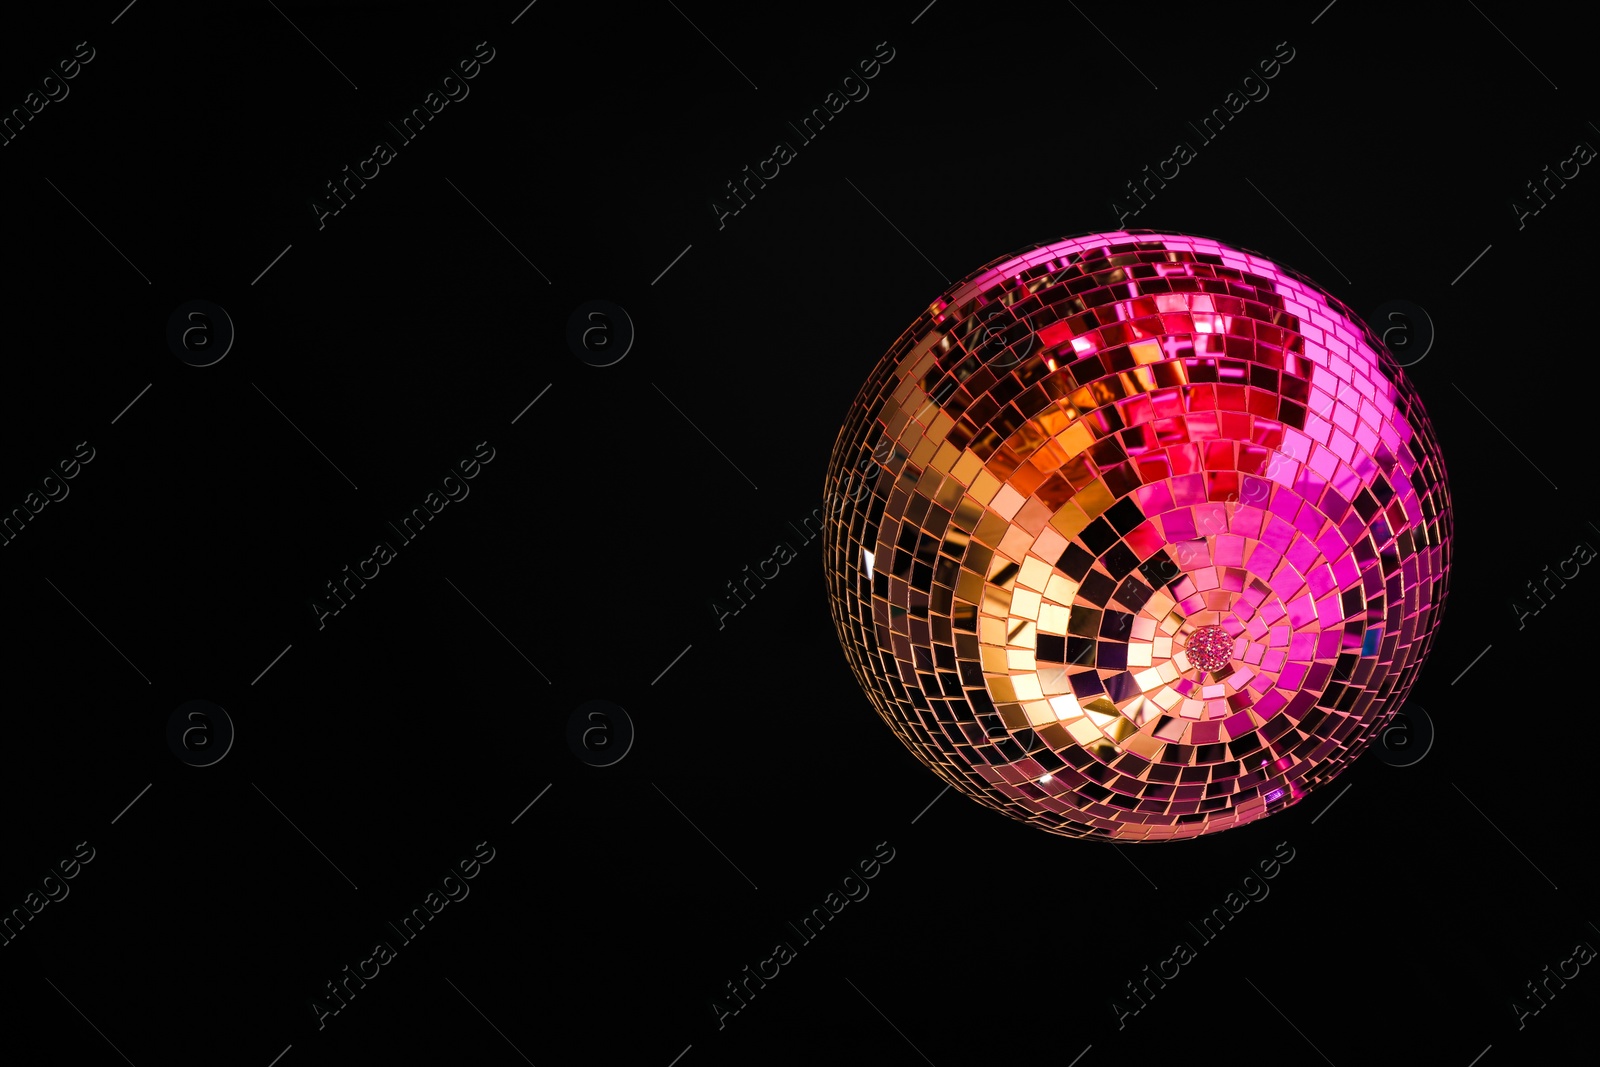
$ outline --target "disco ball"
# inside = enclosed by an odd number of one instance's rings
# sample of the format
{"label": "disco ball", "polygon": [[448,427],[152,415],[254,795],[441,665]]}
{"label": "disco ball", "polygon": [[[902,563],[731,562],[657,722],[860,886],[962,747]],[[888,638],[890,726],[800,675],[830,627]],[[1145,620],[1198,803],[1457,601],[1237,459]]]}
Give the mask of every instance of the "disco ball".
{"label": "disco ball", "polygon": [[1293,805],[1348,767],[1400,708],[1426,657],[1445,599],[1453,519],[1437,439],[1417,395],[1379,339],[1345,305],[1290,268],[1204,238],[1134,231],[1099,234],[1042,245],[984,266],[933,301],[870,373],[835,444],[827,474],[824,543],[831,611],[849,663],[879,714],[907,747],[945,781],[978,802],[1059,835],[1126,841],[1180,840],[1241,825]]}

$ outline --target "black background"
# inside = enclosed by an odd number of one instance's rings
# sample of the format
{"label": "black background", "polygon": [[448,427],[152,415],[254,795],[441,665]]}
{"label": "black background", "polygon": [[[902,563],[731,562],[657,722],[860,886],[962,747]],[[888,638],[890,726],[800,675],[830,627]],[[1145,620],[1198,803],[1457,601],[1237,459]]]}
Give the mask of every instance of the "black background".
{"label": "black background", "polygon": [[[96,857],[0,954],[7,1062],[98,1064],[437,1062],[514,1063],[1123,1062],[1549,1062],[1584,1032],[1600,983],[1586,968],[1520,1029],[1511,1001],[1583,940],[1600,945],[1591,866],[1590,609],[1600,583],[1586,568],[1519,629],[1513,599],[1596,532],[1580,435],[1592,419],[1589,319],[1596,192],[1587,167],[1519,230],[1511,199],[1595,131],[1588,37],[1498,2],[1403,23],[1394,5],[993,9],[970,3],[709,8],[699,5],[300,3],[110,3],[61,6],[0,39],[0,108],[10,110],[85,39],[97,55],[0,155],[8,340],[0,392],[0,510],[16,507],[81,440],[96,458],[0,552],[6,731],[0,908],[10,910],[81,840]],[[1338,785],[1269,820],[1196,842],[1128,848],[1053,838],[950,795],[880,724],[845,664],[828,611],[815,541],[720,629],[710,601],[817,507],[836,430],[874,362],[947,282],[1034,241],[1119,228],[1112,198],[1182,139],[1199,152],[1129,225],[1205,235],[1299,268],[1365,315],[1398,298],[1426,307],[1438,335],[1411,373],[1439,429],[1456,504],[1456,554],[1442,632],[1413,695],[1438,730],[1426,759],[1399,769],[1369,753]],[[480,840],[496,851],[470,889],[320,1030],[309,1002]],[[482,440],[496,458],[322,630],[311,602]],[[482,40],[495,58],[321,230],[309,204]],[[226,307],[238,337],[220,364],[191,368],[166,346],[168,315],[196,297]],[[224,706],[238,735],[222,763],[187,767],[166,746],[167,717],[190,698]],[[568,315],[591,298],[626,307],[638,337],[620,364],[589,367],[566,344]],[[625,707],[638,736],[622,763],[586,766],[567,744],[568,716],[591,698]],[[895,857],[812,945],[787,931],[883,841]],[[1295,859],[1209,946],[1189,930],[1282,841]],[[787,129],[886,40],[895,56],[811,145]],[[1188,130],[1285,40],[1295,56],[1211,145]],[[720,229],[710,201],[782,139],[798,156]],[[1183,939],[1198,956],[1120,1030],[1112,1001]],[[799,955],[720,1028],[711,1002],[782,939]]]}

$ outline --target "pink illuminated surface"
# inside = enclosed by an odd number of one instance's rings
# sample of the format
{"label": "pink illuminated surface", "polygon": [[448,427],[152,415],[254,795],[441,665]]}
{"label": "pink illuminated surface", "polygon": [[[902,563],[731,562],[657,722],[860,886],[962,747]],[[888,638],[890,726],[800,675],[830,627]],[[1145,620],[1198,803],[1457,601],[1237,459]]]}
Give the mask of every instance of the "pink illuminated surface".
{"label": "pink illuminated surface", "polygon": [[1437,442],[1417,396],[1374,335],[1339,301],[1270,260],[1201,238],[1123,231],[1047,244],[984,268],[933,302],[871,372],[836,443],[826,487],[835,506],[825,529],[832,612],[849,661],[880,715],[922,761],[970,798],[1056,833],[1127,840],[1179,839],[1242,824],[1294,803],[1341,772],[1399,707],[1422,664],[1442,606],[1450,545],[1450,504]]}

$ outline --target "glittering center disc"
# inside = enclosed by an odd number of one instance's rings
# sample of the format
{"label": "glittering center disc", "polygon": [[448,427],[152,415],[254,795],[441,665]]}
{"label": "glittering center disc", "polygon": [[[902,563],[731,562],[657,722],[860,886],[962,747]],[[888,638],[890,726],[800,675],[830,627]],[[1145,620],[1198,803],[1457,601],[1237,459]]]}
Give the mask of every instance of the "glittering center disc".
{"label": "glittering center disc", "polygon": [[1234,640],[1221,625],[1208,625],[1197,629],[1187,646],[1188,658],[1193,665],[1209,673],[1221,671],[1230,665]]}

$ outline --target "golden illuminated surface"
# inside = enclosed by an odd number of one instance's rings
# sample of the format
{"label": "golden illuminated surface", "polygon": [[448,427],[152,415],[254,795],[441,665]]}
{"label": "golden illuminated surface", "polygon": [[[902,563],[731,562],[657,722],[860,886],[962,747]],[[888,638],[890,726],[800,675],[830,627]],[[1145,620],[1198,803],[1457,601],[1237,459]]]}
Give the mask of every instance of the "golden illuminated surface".
{"label": "golden illuminated surface", "polygon": [[827,483],[825,554],[832,612],[849,662],[879,714],[922,762],[974,800],[1057,834],[1135,841],[1186,838],[1238,825],[1291,805],[1341,772],[1398,710],[1422,664],[1445,599],[1451,512],[1436,438],[1418,398],[1378,339],[1343,305],[1306,279],[1261,257],[1199,238],[1138,232],[1074,238],[993,262],[936,299],[871,372],[834,447]]}

